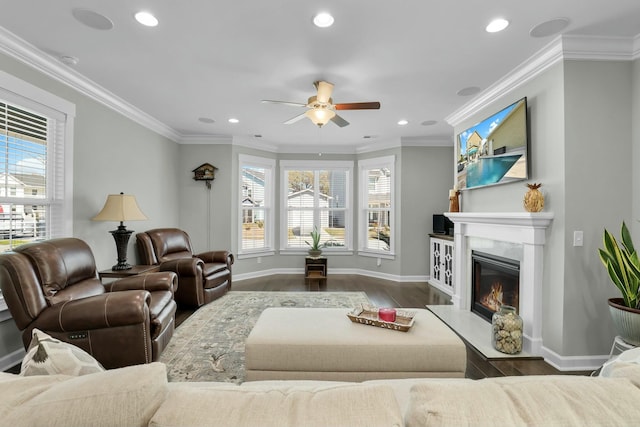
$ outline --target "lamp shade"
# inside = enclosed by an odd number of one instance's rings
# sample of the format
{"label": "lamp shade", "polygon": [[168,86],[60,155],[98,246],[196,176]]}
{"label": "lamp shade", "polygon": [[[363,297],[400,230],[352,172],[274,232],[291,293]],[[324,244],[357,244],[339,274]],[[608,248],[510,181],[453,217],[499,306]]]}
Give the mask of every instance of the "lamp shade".
{"label": "lamp shade", "polygon": [[319,126],[323,126],[335,116],[336,112],[330,109],[324,108],[314,108],[306,111],[305,114],[313,123]]}
{"label": "lamp shade", "polygon": [[137,204],[135,197],[132,195],[121,194],[112,194],[108,196],[103,208],[92,220],[99,221],[116,221],[121,222],[125,221],[144,220],[148,219],[140,209]]}

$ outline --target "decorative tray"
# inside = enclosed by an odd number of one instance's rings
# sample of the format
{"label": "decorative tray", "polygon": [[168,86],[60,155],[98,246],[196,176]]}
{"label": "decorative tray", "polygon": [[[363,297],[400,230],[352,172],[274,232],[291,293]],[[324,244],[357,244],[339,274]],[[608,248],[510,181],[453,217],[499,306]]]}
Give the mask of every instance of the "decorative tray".
{"label": "decorative tray", "polygon": [[394,322],[385,321],[380,319],[378,313],[378,307],[363,304],[361,308],[356,308],[346,314],[352,322],[394,330],[406,332],[413,326],[414,322],[415,312],[407,310],[397,309],[396,312],[396,318]]}

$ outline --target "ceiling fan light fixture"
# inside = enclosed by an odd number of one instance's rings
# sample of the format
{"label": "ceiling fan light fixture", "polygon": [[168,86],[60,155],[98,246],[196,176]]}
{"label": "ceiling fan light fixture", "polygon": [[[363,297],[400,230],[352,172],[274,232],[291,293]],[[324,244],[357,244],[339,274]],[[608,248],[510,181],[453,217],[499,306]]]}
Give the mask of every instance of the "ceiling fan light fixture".
{"label": "ceiling fan light fixture", "polygon": [[305,114],[313,123],[320,127],[324,125],[330,121],[337,113],[333,110],[324,108],[314,108],[306,111]]}
{"label": "ceiling fan light fixture", "polygon": [[321,12],[314,16],[313,21],[314,25],[315,25],[320,28],[325,28],[329,27],[334,24],[334,19],[332,15],[326,12]]}

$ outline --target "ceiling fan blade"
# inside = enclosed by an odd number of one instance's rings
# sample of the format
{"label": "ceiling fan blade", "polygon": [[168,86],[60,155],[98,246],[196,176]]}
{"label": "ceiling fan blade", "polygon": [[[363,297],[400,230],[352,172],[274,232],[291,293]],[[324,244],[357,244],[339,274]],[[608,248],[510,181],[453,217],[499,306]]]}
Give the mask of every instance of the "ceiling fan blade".
{"label": "ceiling fan blade", "polygon": [[314,82],[314,86],[316,86],[317,90],[317,101],[321,103],[328,103],[330,100],[334,85],[330,83],[323,81]]}
{"label": "ceiling fan blade", "polygon": [[330,120],[340,127],[344,127],[349,125],[349,122],[344,119],[338,115],[337,114]]}
{"label": "ceiling fan blade", "polygon": [[291,102],[286,101],[266,100],[261,100],[262,103],[281,104],[298,107],[306,107],[306,104]]}
{"label": "ceiling fan blade", "polygon": [[306,117],[306,113],[302,113],[284,122],[284,124],[291,124],[296,122]]}
{"label": "ceiling fan blade", "polygon": [[353,110],[376,109],[380,109],[380,102],[362,102],[358,103],[342,103],[334,105],[336,110]]}

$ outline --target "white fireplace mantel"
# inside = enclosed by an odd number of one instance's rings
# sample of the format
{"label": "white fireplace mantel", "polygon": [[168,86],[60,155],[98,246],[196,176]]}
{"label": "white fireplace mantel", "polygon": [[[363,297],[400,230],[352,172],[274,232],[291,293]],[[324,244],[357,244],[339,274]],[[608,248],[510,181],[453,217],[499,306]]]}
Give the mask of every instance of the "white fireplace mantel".
{"label": "white fireplace mantel", "polygon": [[553,221],[553,213],[526,213],[508,212],[504,213],[476,212],[444,213],[454,224],[454,243],[455,247],[453,292],[452,301],[455,308],[462,310],[471,310],[471,250],[468,238],[480,238],[522,245],[522,259],[520,263],[520,302],[519,313],[523,320],[524,350],[531,354],[540,355],[542,345],[542,289],[544,269],[544,250],[546,229]]}

